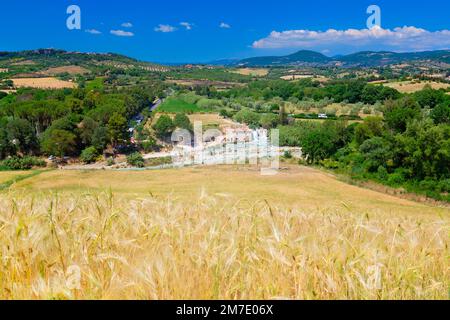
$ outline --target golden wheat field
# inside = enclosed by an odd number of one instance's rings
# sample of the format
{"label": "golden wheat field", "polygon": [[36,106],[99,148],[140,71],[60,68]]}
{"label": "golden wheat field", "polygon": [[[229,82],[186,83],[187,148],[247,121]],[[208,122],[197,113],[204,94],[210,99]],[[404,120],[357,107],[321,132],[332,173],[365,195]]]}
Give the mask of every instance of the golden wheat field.
{"label": "golden wheat field", "polygon": [[449,279],[449,209],[421,204],[345,184],[324,173],[303,167],[287,167],[274,177],[261,176],[254,167],[188,168],[176,170],[129,172],[91,171],[49,171],[17,183],[0,194],[0,299],[448,299]]}
{"label": "golden wheat field", "polygon": [[404,82],[400,82],[384,83],[383,85],[397,90],[401,92],[402,93],[413,93],[424,89],[425,86],[429,86],[434,89],[437,90],[442,89],[446,89],[450,87],[448,84],[439,82],[429,81],[422,81],[418,82],[410,81],[402,81]]}
{"label": "golden wheat field", "polygon": [[44,78],[18,78],[10,79],[14,82],[14,87],[19,88],[29,88],[50,89],[77,88],[77,86],[75,83],[67,81],[60,80],[56,78],[50,77],[46,77]]}
{"label": "golden wheat field", "polygon": [[268,75],[269,73],[269,69],[263,68],[240,68],[233,71],[233,73],[249,76],[256,77],[264,77]]}

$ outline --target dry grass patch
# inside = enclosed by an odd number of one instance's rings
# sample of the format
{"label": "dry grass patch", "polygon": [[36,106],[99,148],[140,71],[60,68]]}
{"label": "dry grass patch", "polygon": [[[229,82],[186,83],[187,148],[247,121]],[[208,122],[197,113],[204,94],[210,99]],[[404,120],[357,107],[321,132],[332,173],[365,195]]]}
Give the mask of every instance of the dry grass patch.
{"label": "dry grass patch", "polygon": [[234,70],[231,72],[238,74],[255,77],[264,77],[268,75],[269,71],[269,69],[263,68],[241,68]]}
{"label": "dry grass patch", "polygon": [[398,82],[386,83],[382,85],[398,90],[399,92],[406,93],[411,93],[419,91],[423,89],[427,85],[431,86],[434,89],[445,89],[450,88],[450,84],[443,83],[430,81],[422,81],[418,82],[412,81],[406,81],[402,82]]}
{"label": "dry grass patch", "polygon": [[214,113],[210,114],[194,114],[188,115],[188,116],[192,123],[197,122],[201,122],[204,127],[209,127],[214,126],[220,129],[225,130],[228,128],[235,128],[243,126],[241,125],[243,124],[236,123],[231,120],[223,118],[219,114],[215,114]]}
{"label": "dry grass patch", "polygon": [[42,72],[43,74],[52,76],[64,73],[67,73],[71,75],[75,75],[86,74],[90,72],[88,69],[78,66],[73,65],[71,66],[66,66],[50,68]]}
{"label": "dry grass patch", "polygon": [[52,77],[48,77],[44,78],[18,78],[12,79],[14,86],[19,88],[24,87],[44,89],[56,89],[71,88],[75,88],[76,84],[72,82],[60,80]]}
{"label": "dry grass patch", "polygon": [[329,78],[322,76],[306,75],[302,75],[290,74],[292,75],[287,75],[280,77],[280,79],[288,81],[292,81],[304,79],[311,79],[315,81],[321,82],[325,82],[329,81]]}

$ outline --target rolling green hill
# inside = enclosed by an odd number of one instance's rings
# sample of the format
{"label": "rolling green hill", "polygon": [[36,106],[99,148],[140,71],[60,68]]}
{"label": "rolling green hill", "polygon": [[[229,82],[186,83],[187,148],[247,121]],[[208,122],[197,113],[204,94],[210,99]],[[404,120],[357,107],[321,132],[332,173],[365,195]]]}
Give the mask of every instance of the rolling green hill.
{"label": "rolling green hill", "polygon": [[0,68],[7,68],[10,74],[41,72],[49,68],[53,68],[69,66],[77,66],[85,68],[91,71],[101,68],[136,69],[149,71],[166,72],[168,68],[160,65],[139,61],[135,59],[118,54],[108,53],[93,53],[71,52],[54,49],[39,49],[33,50],[14,52],[0,52]]}

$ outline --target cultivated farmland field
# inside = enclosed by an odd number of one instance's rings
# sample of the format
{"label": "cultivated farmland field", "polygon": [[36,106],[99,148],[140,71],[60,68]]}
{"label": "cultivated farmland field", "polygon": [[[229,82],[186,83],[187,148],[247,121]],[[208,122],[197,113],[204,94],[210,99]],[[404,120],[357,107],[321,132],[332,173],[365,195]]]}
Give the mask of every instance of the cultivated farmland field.
{"label": "cultivated farmland field", "polygon": [[48,77],[44,78],[21,78],[11,79],[13,82],[15,87],[20,88],[25,87],[29,88],[50,89],[76,88],[76,84],[72,82],[60,80],[52,77]]}
{"label": "cultivated farmland field", "polygon": [[397,82],[385,83],[383,85],[397,90],[403,93],[411,93],[419,91],[423,89],[426,85],[430,86],[434,89],[445,89],[450,88],[450,84],[443,83],[430,81],[422,81],[418,82],[410,81],[405,81],[401,82]]}
{"label": "cultivated farmland field", "polygon": [[170,97],[158,107],[158,111],[165,113],[187,113],[198,112],[207,111],[199,107],[195,104],[189,103],[177,98],[171,97]]}
{"label": "cultivated farmland field", "polygon": [[57,67],[50,68],[44,71],[43,73],[47,75],[51,75],[52,76],[64,73],[67,73],[71,75],[75,75],[86,74],[90,72],[88,69],[78,66],[73,65],[69,66]]}
{"label": "cultivated farmland field", "polygon": [[[448,245],[449,209],[425,205],[345,184],[332,176],[309,168],[289,166],[273,177],[261,176],[256,167],[240,166],[223,166],[175,170],[126,172],[82,171],[50,171],[20,182],[0,194],[0,250],[4,259],[0,269],[0,299],[121,299],[126,298],[149,299],[269,299],[284,298],[307,299],[446,299],[448,295]],[[80,286],[73,288],[67,284],[67,271],[75,268],[81,272]]]}
{"label": "cultivated farmland field", "polygon": [[260,77],[264,77],[268,75],[269,71],[269,69],[263,68],[240,68],[233,71],[235,73],[247,76]]}
{"label": "cultivated farmland field", "polygon": [[27,175],[31,173],[27,171],[0,171],[0,184],[23,175]]}

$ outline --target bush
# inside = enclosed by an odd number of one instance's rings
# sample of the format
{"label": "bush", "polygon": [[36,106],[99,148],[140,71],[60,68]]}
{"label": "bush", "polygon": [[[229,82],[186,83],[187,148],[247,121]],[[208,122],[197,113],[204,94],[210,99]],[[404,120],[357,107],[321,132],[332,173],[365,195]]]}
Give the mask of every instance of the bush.
{"label": "bush", "polygon": [[46,162],[38,158],[34,157],[28,157],[30,156],[26,157],[15,157],[9,158],[5,160],[1,163],[2,167],[3,167],[9,170],[29,170],[33,168],[34,167],[44,167],[46,166]]}
{"label": "bush", "polygon": [[221,107],[223,106],[223,104],[221,100],[211,99],[202,98],[197,102],[197,106],[202,109],[209,109]]}
{"label": "bush", "polygon": [[107,166],[112,166],[116,163],[115,162],[114,158],[110,157],[107,159]]}
{"label": "bush", "polygon": [[394,186],[402,185],[405,181],[405,178],[402,173],[401,173],[397,171],[396,172],[390,175],[389,174],[388,180],[388,184]]}
{"label": "bush", "polygon": [[127,157],[127,163],[131,166],[135,167],[142,168],[145,166],[145,162],[141,154],[137,152],[136,152],[128,156]]}
{"label": "bush", "polygon": [[260,120],[260,116],[259,114],[247,109],[243,109],[236,114],[235,113],[234,120],[240,123],[244,123],[250,126],[254,126],[258,128]]}
{"label": "bush", "polygon": [[439,185],[438,182],[432,179],[428,179],[421,181],[419,185],[422,190],[435,191],[433,190],[439,189]]}
{"label": "bush", "polygon": [[81,154],[80,159],[83,163],[88,164],[96,162],[97,159],[99,155],[97,150],[96,148],[91,146],[83,150]]}
{"label": "bush", "polygon": [[340,162],[330,159],[326,159],[320,162],[322,166],[323,166],[327,169],[338,169],[340,164],[338,163]]}
{"label": "bush", "polygon": [[185,102],[191,104],[196,104],[199,100],[203,98],[204,97],[194,94],[196,93],[190,92],[189,93],[181,94],[177,97]]}
{"label": "bush", "polygon": [[229,112],[225,109],[221,109],[219,115],[224,118],[230,118],[234,115],[230,112]]}
{"label": "bush", "polygon": [[387,169],[383,166],[379,166],[377,171],[378,179],[382,180],[383,181],[387,181],[388,177],[389,177]]}
{"label": "bush", "polygon": [[438,189],[442,192],[449,193],[450,191],[450,179],[444,179],[446,180],[441,180],[438,185]]}
{"label": "bush", "polygon": [[159,147],[155,140],[153,138],[149,138],[149,140],[142,142],[141,146],[143,150],[147,153],[151,152],[156,151],[160,148]]}
{"label": "bush", "polygon": [[289,151],[285,151],[283,157],[286,159],[292,159],[293,157],[291,152]]}
{"label": "bush", "polygon": [[260,124],[263,128],[267,129],[276,128],[279,123],[279,116],[278,116],[274,114],[265,114],[260,117]]}

